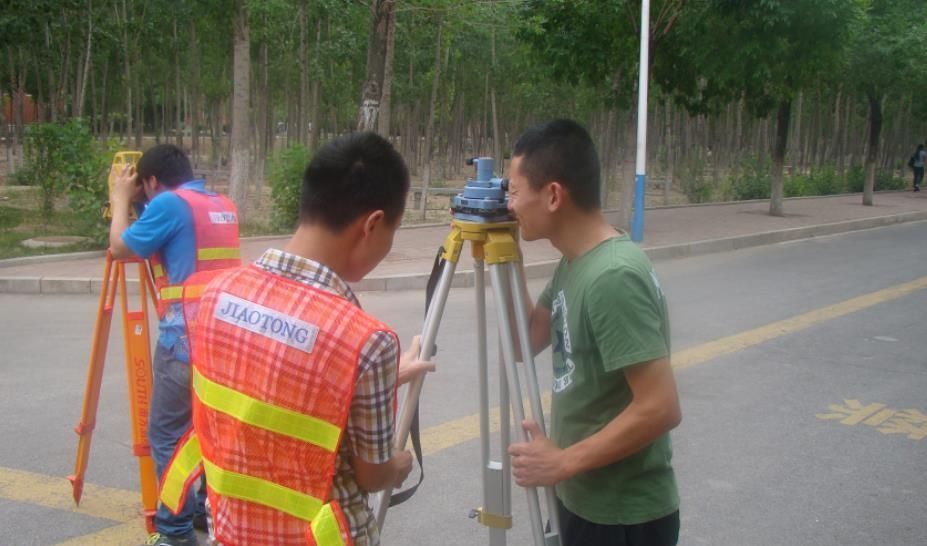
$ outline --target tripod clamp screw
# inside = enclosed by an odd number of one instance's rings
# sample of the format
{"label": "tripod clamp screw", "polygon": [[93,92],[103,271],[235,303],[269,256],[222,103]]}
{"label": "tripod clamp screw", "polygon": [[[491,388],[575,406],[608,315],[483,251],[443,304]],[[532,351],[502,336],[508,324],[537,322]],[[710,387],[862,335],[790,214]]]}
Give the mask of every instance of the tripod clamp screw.
{"label": "tripod clamp screw", "polygon": [[502,529],[512,529],[512,515],[502,515],[487,512],[481,507],[470,510],[468,517],[471,519],[475,519],[481,524],[487,527]]}

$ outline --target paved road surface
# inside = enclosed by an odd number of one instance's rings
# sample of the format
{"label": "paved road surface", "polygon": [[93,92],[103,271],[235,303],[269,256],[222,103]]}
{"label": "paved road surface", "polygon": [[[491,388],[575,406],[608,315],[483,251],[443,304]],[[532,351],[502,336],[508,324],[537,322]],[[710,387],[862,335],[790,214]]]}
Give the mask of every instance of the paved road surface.
{"label": "paved road surface", "polygon": [[[924,310],[927,306],[927,224],[916,223],[863,232],[661,263],[657,269],[671,306],[674,356],[685,421],[673,435],[675,458],[682,498],[682,545],[916,545],[927,533],[927,341]],[[131,544],[144,536],[132,515],[137,489],[136,465],[129,453],[127,406],[118,334],[113,337],[97,428],[84,506],[76,511],[69,506],[70,489],[63,477],[71,472],[76,438],[71,430],[79,413],[95,303],[94,296],[0,296],[0,511],[0,543],[13,545],[86,544]],[[417,497],[389,513],[384,544],[467,545],[487,543],[484,530],[465,516],[469,509],[480,504],[475,380],[472,290],[453,290],[439,336],[439,371],[428,379],[422,403],[427,479]],[[420,328],[423,301],[420,292],[364,293],[364,306],[396,326],[405,341]],[[515,522],[508,544],[529,544],[524,494],[514,489]],[[542,385],[549,386],[549,355],[539,358]],[[530,288],[536,295],[544,284],[532,281]]]}

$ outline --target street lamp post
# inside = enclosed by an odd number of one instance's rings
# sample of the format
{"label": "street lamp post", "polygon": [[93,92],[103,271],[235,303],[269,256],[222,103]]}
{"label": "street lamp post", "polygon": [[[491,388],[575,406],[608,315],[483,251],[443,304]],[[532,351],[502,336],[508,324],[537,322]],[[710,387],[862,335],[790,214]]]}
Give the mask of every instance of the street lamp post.
{"label": "street lamp post", "polygon": [[636,242],[643,242],[646,181],[647,106],[648,100],[649,61],[649,18],[650,4],[649,0],[642,0],[641,13],[641,24],[639,74],[638,121],[635,179],[634,206],[631,229],[632,240]]}

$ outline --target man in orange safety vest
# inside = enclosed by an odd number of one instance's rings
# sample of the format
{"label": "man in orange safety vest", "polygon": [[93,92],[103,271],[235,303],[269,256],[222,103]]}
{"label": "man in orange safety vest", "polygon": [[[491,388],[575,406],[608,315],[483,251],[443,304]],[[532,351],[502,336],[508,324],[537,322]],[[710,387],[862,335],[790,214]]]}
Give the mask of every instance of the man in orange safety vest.
{"label": "man in orange safety vest", "polygon": [[408,172],[401,157],[387,141],[374,133],[359,133],[337,138],[318,151],[304,173],[298,229],[283,249],[269,249],[255,263],[227,272],[194,276],[190,281],[197,287],[207,281],[206,291],[188,290],[184,301],[192,347],[194,406],[193,430],[178,449],[162,481],[161,500],[167,507],[181,508],[189,483],[205,471],[216,539],[224,545],[338,545],[375,546],[380,542],[376,522],[366,500],[369,493],[400,484],[411,471],[412,459],[410,452],[394,452],[393,437],[396,386],[434,367],[432,363],[418,361],[417,339],[400,359],[398,339],[390,327],[363,311],[347,283],[360,281],[388,254],[402,217],[409,184]]}
{"label": "man in orange safety vest", "polygon": [[[240,265],[237,207],[227,198],[206,189],[204,180],[196,179],[188,158],[180,148],[169,144],[160,144],[146,151],[134,168],[128,167],[115,182],[111,200],[113,214],[110,232],[110,250],[114,258],[142,257],[150,260],[155,286],[158,293],[159,337],[152,364],[152,387],[148,428],[148,440],[158,476],[162,476],[179,440],[190,427],[192,411],[191,404],[189,350],[181,303],[184,283],[195,272],[216,270]],[[145,544],[157,546],[184,546],[197,544],[194,532],[195,512],[203,510],[203,497],[195,501],[191,498],[176,514],[160,506],[155,518],[156,531]],[[130,224],[130,207],[145,202],[138,220]]]}

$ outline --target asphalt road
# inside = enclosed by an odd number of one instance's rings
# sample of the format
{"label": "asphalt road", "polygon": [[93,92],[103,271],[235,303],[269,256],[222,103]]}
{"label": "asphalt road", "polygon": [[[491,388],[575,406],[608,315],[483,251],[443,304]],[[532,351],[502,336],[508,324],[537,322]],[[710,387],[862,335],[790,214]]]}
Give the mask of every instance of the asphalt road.
{"label": "asphalt road", "polygon": [[[673,433],[674,457],[682,499],[682,545],[922,545],[927,534],[927,345],[924,310],[927,300],[927,225],[920,223],[656,264],[671,310],[674,356],[684,415],[683,424]],[[72,431],[80,410],[96,300],[91,296],[0,296],[0,516],[0,545],[47,545],[69,540],[82,544],[123,544],[144,536],[131,517],[137,488],[137,467],[130,453],[127,399],[118,323],[113,331],[88,480],[97,487],[87,491],[81,510],[69,508],[70,488],[64,477],[72,471],[76,439]],[[389,512],[383,544],[467,545],[487,543],[485,529],[467,518],[468,510],[481,504],[478,437],[472,416],[478,409],[472,289],[452,290],[439,335],[438,372],[427,378],[422,403],[427,478],[417,496]],[[420,292],[362,294],[365,307],[395,326],[405,341],[421,327],[423,296]],[[530,544],[524,493],[513,488],[514,522],[508,544]],[[549,387],[549,355],[538,358],[541,387]],[[529,289],[537,295],[544,283],[532,282]]]}

